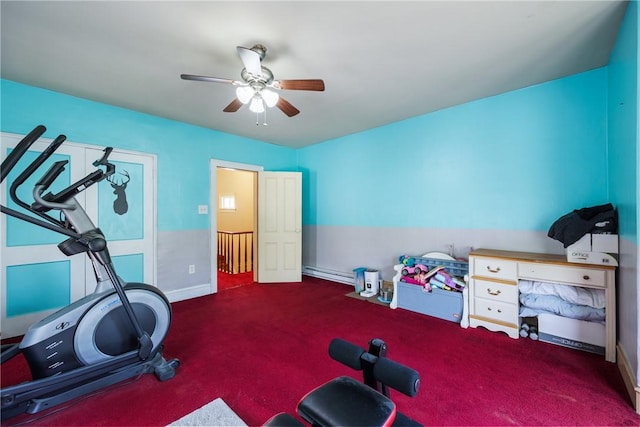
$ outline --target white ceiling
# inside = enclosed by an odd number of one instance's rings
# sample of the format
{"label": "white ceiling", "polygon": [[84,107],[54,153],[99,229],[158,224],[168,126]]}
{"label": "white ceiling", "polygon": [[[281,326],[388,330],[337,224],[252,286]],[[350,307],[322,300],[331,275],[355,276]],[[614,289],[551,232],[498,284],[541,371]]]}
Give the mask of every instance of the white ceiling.
{"label": "white ceiling", "polygon": [[[255,1],[1,1],[1,78],[280,145],[300,147],[369,129],[484,97],[491,96],[606,65],[627,5],[626,1],[354,1]],[[234,114],[221,111],[235,97],[233,85],[180,80],[181,73],[239,79],[242,66],[235,46],[251,47],[258,42],[269,48],[263,64],[272,70],[276,79],[322,78],[325,82],[326,92],[284,91],[280,93],[302,112],[291,119],[275,108],[267,111],[268,126],[256,125],[256,115],[244,107]]]}

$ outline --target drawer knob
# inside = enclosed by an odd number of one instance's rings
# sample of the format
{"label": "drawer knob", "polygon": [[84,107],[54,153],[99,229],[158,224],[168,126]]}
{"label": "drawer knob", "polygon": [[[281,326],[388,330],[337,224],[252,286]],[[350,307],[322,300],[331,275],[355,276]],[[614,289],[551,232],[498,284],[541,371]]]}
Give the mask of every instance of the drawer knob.
{"label": "drawer knob", "polygon": [[583,278],[585,280],[590,280],[590,277],[588,275],[584,275]]}
{"label": "drawer knob", "polygon": [[[493,311],[494,310],[490,307],[487,307],[488,312],[489,311]],[[502,313],[502,310],[501,309],[497,309],[497,310],[498,313]]]}
{"label": "drawer knob", "polygon": [[488,266],[486,267],[488,271],[492,273],[496,273],[500,272],[500,267],[494,268],[490,268],[492,267]]}
{"label": "drawer knob", "polygon": [[489,288],[487,288],[488,295],[489,294],[495,296],[496,296],[500,295],[501,291],[499,290],[493,291]]}

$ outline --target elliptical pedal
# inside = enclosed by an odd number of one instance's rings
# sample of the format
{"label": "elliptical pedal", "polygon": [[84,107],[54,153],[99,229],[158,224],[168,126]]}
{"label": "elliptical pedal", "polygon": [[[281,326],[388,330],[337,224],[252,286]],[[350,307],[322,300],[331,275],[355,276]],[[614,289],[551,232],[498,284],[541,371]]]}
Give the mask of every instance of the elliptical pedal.
{"label": "elliptical pedal", "polygon": [[157,379],[162,382],[166,381],[174,377],[177,369],[180,365],[180,361],[174,358],[168,361],[163,359],[163,363],[155,367],[154,373]]}

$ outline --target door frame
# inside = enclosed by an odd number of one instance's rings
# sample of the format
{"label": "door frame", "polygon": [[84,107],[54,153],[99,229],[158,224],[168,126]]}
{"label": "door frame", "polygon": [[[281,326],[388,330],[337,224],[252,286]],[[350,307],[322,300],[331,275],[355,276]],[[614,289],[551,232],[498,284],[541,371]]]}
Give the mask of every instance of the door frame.
{"label": "door frame", "polygon": [[[210,193],[209,197],[210,239],[210,254],[211,260],[210,287],[209,294],[217,293],[218,289],[217,276],[217,242],[215,237],[217,234],[217,219],[218,207],[217,182],[217,168],[226,168],[245,171],[256,172],[262,172],[265,168],[260,165],[249,164],[233,162],[216,159],[210,159]],[[257,252],[254,251],[255,257],[254,267],[253,271],[255,280],[257,272]],[[257,248],[257,239],[254,239],[254,248]],[[254,188],[254,197],[256,197],[257,188]],[[257,237],[257,222],[254,227]],[[257,203],[255,208],[257,213]],[[254,219],[258,216],[254,214]]]}

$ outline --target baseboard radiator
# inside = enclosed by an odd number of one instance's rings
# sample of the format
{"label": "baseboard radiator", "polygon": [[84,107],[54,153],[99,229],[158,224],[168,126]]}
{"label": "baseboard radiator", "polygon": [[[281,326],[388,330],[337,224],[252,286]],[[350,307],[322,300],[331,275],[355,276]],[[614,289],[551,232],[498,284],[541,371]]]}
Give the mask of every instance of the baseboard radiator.
{"label": "baseboard radiator", "polygon": [[310,266],[302,266],[302,274],[309,276],[332,281],[346,284],[350,285],[354,285],[355,281],[354,274],[352,273],[347,273],[339,271],[332,270],[320,267]]}

